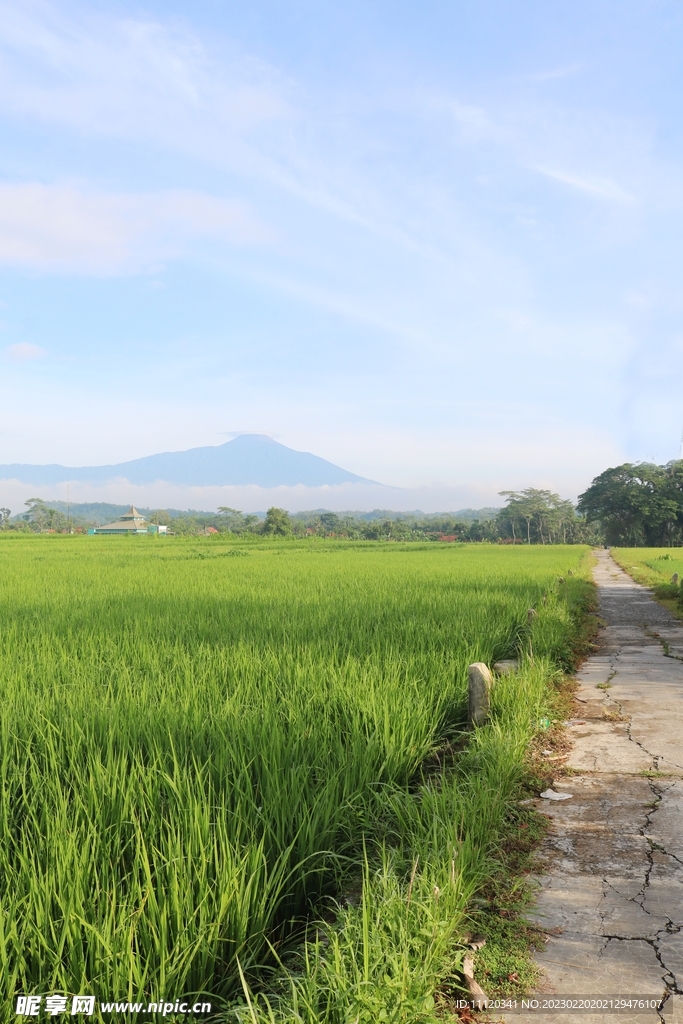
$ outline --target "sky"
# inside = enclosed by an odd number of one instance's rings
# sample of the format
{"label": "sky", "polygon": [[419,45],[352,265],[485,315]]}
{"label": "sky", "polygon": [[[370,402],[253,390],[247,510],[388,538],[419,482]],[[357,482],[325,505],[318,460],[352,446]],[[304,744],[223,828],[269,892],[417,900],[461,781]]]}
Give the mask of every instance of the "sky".
{"label": "sky", "polygon": [[432,509],[498,503],[497,491],[538,485],[573,498],[603,469],[621,462],[678,458],[683,426],[683,102],[683,6],[672,2],[393,0],[349,0],[102,2],[0,2],[0,462],[101,464],[225,441],[239,432],[258,432],[420,497]]}

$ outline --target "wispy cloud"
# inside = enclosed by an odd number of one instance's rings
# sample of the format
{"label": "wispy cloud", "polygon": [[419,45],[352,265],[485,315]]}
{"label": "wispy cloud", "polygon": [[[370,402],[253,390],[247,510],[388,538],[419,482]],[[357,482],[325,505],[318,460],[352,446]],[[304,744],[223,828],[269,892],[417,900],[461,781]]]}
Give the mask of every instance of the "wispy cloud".
{"label": "wispy cloud", "polygon": [[[284,176],[282,161],[273,159],[273,142],[280,131],[284,147],[294,112],[287,96],[292,86],[273,68],[223,37],[218,47],[199,36],[190,23],[101,13],[85,3],[62,5],[30,0],[18,5],[0,0],[0,111],[12,116],[73,131],[82,137],[123,141],[182,154],[195,162],[202,161],[263,178]],[[264,147],[258,137],[266,132],[271,143]]]}
{"label": "wispy cloud", "polygon": [[0,184],[0,263],[58,271],[69,271],[96,275],[137,271],[162,260],[182,256],[196,238],[211,238],[238,245],[261,243],[273,236],[250,212],[244,204],[186,190],[170,190],[147,194],[109,194],[66,185],[24,184]]}
{"label": "wispy cloud", "polygon": [[[125,392],[118,367],[103,373],[105,339],[141,337],[153,322],[165,359],[137,363],[134,429],[154,394],[201,395],[187,417],[170,401],[163,415],[144,419],[162,446],[173,428],[177,448],[204,421],[212,438],[225,424],[227,394],[231,421],[301,427],[301,448],[327,428],[343,465],[351,421],[358,424],[360,455],[385,422],[402,426],[390,461],[382,445],[382,465],[425,467],[476,476],[511,437],[505,460],[539,465],[537,435],[543,409],[556,408],[558,379],[580,418],[605,424],[605,436],[622,428],[617,400],[627,343],[642,327],[622,297],[670,274],[670,295],[676,295],[682,174],[674,145],[658,146],[659,101],[644,89],[637,105],[627,99],[634,70],[588,44],[584,25],[551,49],[529,12],[516,15],[509,46],[515,68],[535,71],[539,52],[558,56],[536,73],[501,75],[501,62],[485,44],[490,20],[482,13],[465,61],[427,62],[420,43],[428,29],[404,38],[405,60],[367,40],[377,60],[348,62],[344,48],[358,30],[353,11],[336,62],[302,61],[298,33],[248,30],[249,44],[228,37],[245,26],[225,5],[205,5],[193,26],[194,7],[182,23],[155,3],[153,17],[132,0],[107,5],[86,0],[0,0],[0,114],[6,144],[0,189],[0,263],[59,273],[124,276],[190,254],[212,262],[212,274],[177,271],[181,286],[142,316],[111,317],[101,303],[93,312],[99,344],[81,312],[90,285],[79,282],[52,316],[50,284],[20,282],[28,299],[11,289],[6,342],[26,337],[24,321],[52,353],[85,354],[76,401],[54,400],[51,417],[79,408],[72,444],[87,434],[100,447],[102,415],[103,391]],[[495,430],[480,443],[481,419],[464,401],[485,388],[488,409],[499,410],[511,391],[531,413],[525,441],[520,439],[520,410],[498,417]],[[142,303],[137,286],[122,279],[105,292]],[[551,448],[575,444],[575,425],[565,417]],[[36,381],[42,376],[11,365],[6,351],[4,377]],[[585,362],[607,368],[594,395]],[[24,397],[10,413],[10,384],[2,408],[8,422],[20,418]],[[454,438],[453,450],[432,455],[435,435]],[[56,380],[68,361],[51,357],[44,366]],[[412,451],[405,439],[422,431],[425,443]],[[363,474],[389,480],[387,471],[367,465]],[[97,397],[90,412],[82,412],[85,390]],[[240,372],[230,391],[218,375]],[[43,451],[49,432],[41,428],[34,443]],[[310,13],[325,28],[325,4]],[[471,463],[457,462],[462,448],[473,451]],[[668,283],[650,313],[660,315]],[[677,405],[671,383],[663,406]],[[675,129],[675,108],[661,107]],[[187,356],[176,337],[189,337]]]}
{"label": "wispy cloud", "polygon": [[453,97],[445,105],[452,115],[462,134],[463,141],[467,143],[475,143],[486,140],[492,140],[498,142],[510,141],[510,132],[497,122],[488,111],[481,106],[463,102]]}
{"label": "wispy cloud", "polygon": [[188,24],[174,26],[150,19],[123,18],[98,14],[84,5],[73,5],[71,15],[61,6],[28,0],[20,6],[0,1],[0,74],[2,108],[106,135],[137,135],[144,132],[158,138],[177,139],[176,130],[181,124],[188,128],[212,121],[216,130],[250,128],[286,114],[287,106],[273,68],[235,49],[219,62]]}
{"label": "wispy cloud", "polygon": [[[330,95],[316,95],[226,37],[209,41],[186,23],[101,14],[81,2],[69,7],[28,0],[20,6],[0,0],[0,111],[70,128],[82,135],[115,138],[164,147],[239,174],[247,190],[257,180],[313,208],[426,258],[448,261],[453,238],[461,248],[466,236],[453,214],[452,198],[461,183],[456,169],[446,174],[450,144],[442,125],[434,126],[434,113],[446,115],[457,128],[460,145],[467,148],[490,142],[499,148],[498,163],[540,167],[545,174],[588,193],[626,203],[627,191],[591,175],[558,175],[552,168],[565,162],[569,132],[559,110],[532,109],[512,96],[459,96],[445,91],[415,102],[422,92],[347,95],[345,103]],[[409,140],[416,134],[438,172],[422,180],[413,170],[414,154],[404,151],[401,136]],[[572,75],[580,65],[574,63],[527,77],[538,81]],[[377,133],[376,125],[396,120],[402,127],[395,140]],[[470,245],[481,247],[481,232],[469,231]],[[580,136],[572,148],[582,150]]]}
{"label": "wispy cloud", "polygon": [[531,73],[524,76],[527,81],[540,82],[552,80],[563,79],[578,74],[582,69],[582,65],[577,62],[563,66],[543,72]]}
{"label": "wispy cloud", "polygon": [[[486,162],[487,173],[479,177],[482,182],[499,182],[503,171],[508,180],[515,178],[520,193],[524,187],[517,173],[519,169],[544,176],[591,197],[631,206],[639,202],[637,191],[620,183],[616,178],[627,175],[652,192],[655,177],[662,178],[661,170],[654,167],[651,159],[649,135],[643,126],[616,118],[601,110],[579,111],[569,104],[562,105],[541,95],[532,95],[511,87],[509,96],[497,91],[487,95],[484,101],[476,103],[442,95],[427,98],[423,106],[447,116],[457,127],[460,145],[466,150],[477,151],[477,159]],[[524,81],[539,82],[549,78],[563,78],[580,69],[573,65],[540,75],[523,76]],[[582,167],[581,172],[567,171],[562,167],[572,163]]]}
{"label": "wispy cloud", "polygon": [[631,205],[636,203],[636,197],[611,180],[598,178],[590,176],[580,176],[551,168],[542,166],[537,166],[532,169],[545,176],[577,190],[609,201]]}
{"label": "wispy cloud", "polygon": [[9,358],[15,361],[27,361],[39,359],[47,355],[46,350],[40,346],[30,343],[17,343],[7,347],[4,352]]}

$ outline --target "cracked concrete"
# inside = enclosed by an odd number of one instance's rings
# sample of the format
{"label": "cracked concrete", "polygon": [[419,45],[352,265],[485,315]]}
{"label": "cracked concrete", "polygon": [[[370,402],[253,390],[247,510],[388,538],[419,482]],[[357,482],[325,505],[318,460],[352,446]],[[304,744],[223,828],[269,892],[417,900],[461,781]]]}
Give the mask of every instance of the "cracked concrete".
{"label": "cracked concrete", "polygon": [[567,764],[577,774],[557,780],[554,789],[574,794],[571,800],[555,803],[537,800],[536,807],[552,819],[552,828],[539,854],[545,873],[539,875],[538,903],[529,917],[549,935],[546,948],[537,958],[545,974],[543,992],[561,995],[637,995],[658,997],[661,1008],[648,1013],[590,1014],[509,1014],[505,1020],[519,1024],[538,1020],[597,1022],[683,1021],[683,626],[616,565],[607,551],[599,551],[594,573],[604,622],[598,650],[578,673],[578,697],[583,715],[567,724],[574,746]]}

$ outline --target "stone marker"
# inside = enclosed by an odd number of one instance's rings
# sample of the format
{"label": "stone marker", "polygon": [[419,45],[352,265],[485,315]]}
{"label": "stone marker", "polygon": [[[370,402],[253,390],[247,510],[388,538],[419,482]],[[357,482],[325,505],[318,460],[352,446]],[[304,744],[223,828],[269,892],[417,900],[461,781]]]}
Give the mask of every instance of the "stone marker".
{"label": "stone marker", "polygon": [[496,674],[501,675],[507,674],[518,670],[519,664],[516,659],[505,659],[495,663],[493,666],[493,670]]}
{"label": "stone marker", "polygon": [[485,992],[476,980],[474,976],[474,958],[470,955],[463,958],[462,971],[469,993],[470,999],[477,1004],[477,1008],[482,1010],[487,1008],[489,1000]]}
{"label": "stone marker", "polygon": [[485,724],[490,708],[490,691],[493,681],[491,673],[487,665],[483,663],[474,663],[468,667],[468,718],[471,726],[479,726]]}
{"label": "stone marker", "polygon": [[671,577],[671,583],[676,586],[678,586],[680,581],[680,577],[678,572],[674,572]]}

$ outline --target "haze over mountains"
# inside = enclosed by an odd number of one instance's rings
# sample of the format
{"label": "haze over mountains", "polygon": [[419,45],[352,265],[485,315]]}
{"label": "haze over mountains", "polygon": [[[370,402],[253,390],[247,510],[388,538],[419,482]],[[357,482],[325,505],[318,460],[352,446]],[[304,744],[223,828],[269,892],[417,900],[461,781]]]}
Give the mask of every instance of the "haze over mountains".
{"label": "haze over mountains", "polygon": [[77,482],[94,485],[106,484],[116,480],[126,480],[133,485],[147,485],[162,481],[179,487],[254,486],[265,488],[305,486],[310,487],[336,486],[344,484],[366,484],[382,487],[377,482],[361,477],[311,453],[296,451],[264,435],[243,434],[219,446],[206,446],[178,452],[166,452],[112,465],[81,467],[17,464],[0,465],[0,478],[38,486]]}

